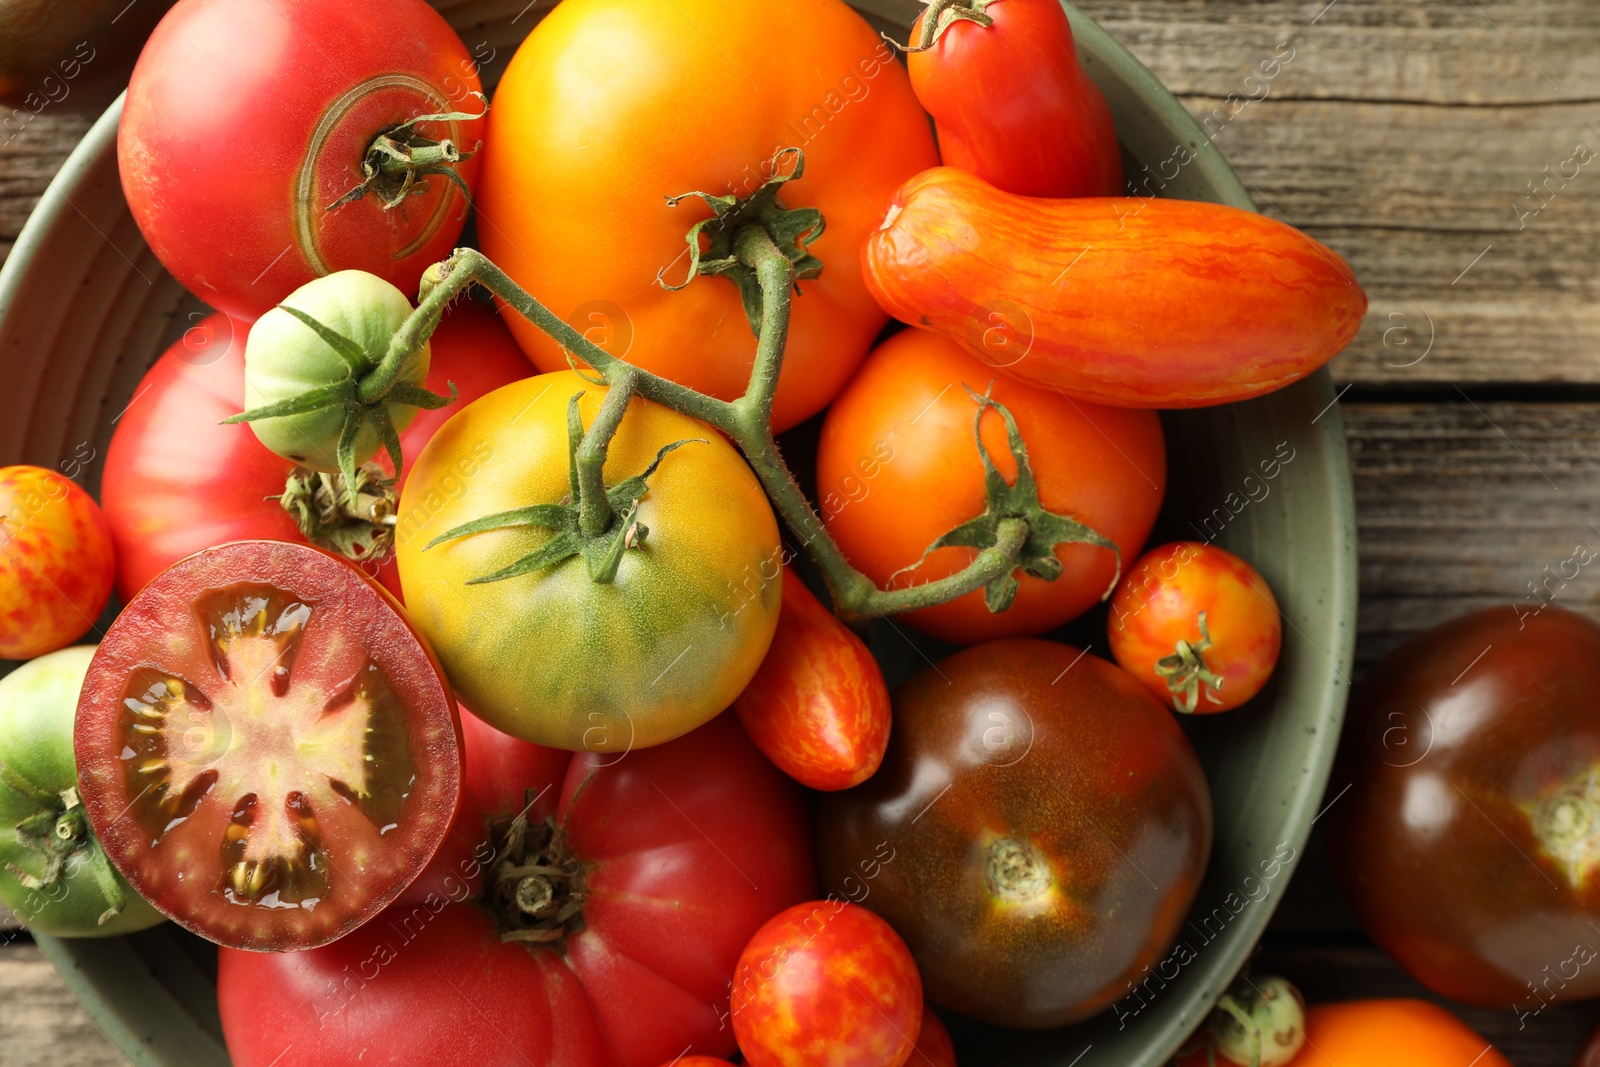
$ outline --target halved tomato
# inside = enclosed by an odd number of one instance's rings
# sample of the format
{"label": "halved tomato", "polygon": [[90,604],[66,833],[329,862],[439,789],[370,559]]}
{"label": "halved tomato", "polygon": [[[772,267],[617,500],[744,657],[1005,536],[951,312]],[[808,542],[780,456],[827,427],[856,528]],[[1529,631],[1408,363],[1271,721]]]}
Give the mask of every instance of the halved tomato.
{"label": "halved tomato", "polygon": [[217,943],[252,950],[303,949],[333,941],[377,913],[415,879],[437,850],[448,829],[462,786],[462,739],[453,696],[430,649],[386,591],[348,564],[316,548],[279,542],[246,541],[211,548],[181,561],[150,582],[110,627],[89,668],[74,723],[82,801],[107,855],[136,891],[177,923]]}

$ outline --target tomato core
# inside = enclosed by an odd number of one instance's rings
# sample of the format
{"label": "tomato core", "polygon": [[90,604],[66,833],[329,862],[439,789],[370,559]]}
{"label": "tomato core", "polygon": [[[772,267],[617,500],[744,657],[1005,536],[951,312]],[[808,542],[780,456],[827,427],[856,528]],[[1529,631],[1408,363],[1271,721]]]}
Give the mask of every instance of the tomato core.
{"label": "tomato core", "polygon": [[985,881],[991,892],[1004,902],[1015,904],[1024,904],[1035,900],[1048,892],[1055,880],[1048,860],[1038,848],[1024,839],[1007,837],[994,840],[986,849],[984,868]]}
{"label": "tomato core", "polygon": [[543,944],[559,942],[584,929],[585,865],[570,852],[563,829],[551,818],[540,824],[530,824],[524,811],[509,826],[499,862],[490,871],[486,905],[501,932],[502,940]]}
{"label": "tomato core", "polygon": [[1540,800],[1531,815],[1532,830],[1543,851],[1560,865],[1563,873],[1574,888],[1582,889],[1594,875],[1600,862],[1600,768],[1565,783]]}
{"label": "tomato core", "polygon": [[[244,584],[209,591],[195,602],[195,611],[222,684],[209,691],[155,667],[141,666],[132,671],[122,689],[121,754],[132,813],[151,836],[151,847],[188,819],[211,790],[236,801],[222,841],[217,889],[232,903],[313,910],[328,892],[329,863],[322,846],[325,821],[367,826],[363,832],[380,837],[394,829],[415,778],[403,708],[380,668],[368,659],[331,689],[295,679],[303,671],[321,677],[337,654],[336,642],[320,642],[308,650],[304,637],[318,609],[272,586]],[[321,653],[327,662],[295,662]]]}

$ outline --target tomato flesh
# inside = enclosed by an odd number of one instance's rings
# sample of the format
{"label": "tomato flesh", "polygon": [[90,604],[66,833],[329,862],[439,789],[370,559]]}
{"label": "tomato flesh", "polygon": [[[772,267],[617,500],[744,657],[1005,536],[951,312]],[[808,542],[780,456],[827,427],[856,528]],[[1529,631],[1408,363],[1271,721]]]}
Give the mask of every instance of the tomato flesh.
{"label": "tomato flesh", "polygon": [[427,648],[385,594],[353,568],[314,548],[271,542],[240,542],[190,556],[151,583],[110,630],[92,664],[78,707],[77,748],[85,804],[112,860],[139,892],[180,924],[221,943],[252,949],[305,948],[352,930],[411,882],[439,847],[461,788],[461,747],[452,698]]}

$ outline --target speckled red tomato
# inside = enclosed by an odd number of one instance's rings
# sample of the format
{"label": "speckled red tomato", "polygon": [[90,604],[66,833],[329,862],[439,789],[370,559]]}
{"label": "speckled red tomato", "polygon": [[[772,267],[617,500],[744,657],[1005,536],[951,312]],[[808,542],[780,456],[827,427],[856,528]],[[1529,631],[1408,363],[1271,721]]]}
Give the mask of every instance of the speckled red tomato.
{"label": "speckled red tomato", "polygon": [[880,764],[889,739],[891,717],[889,692],[880,668],[863,642],[826,609],[791,570],[783,569],[783,597],[777,631],[760,668],[735,703],[735,709],[747,732],[766,756],[789,775],[812,789],[830,791],[853,787],[871,776]]}
{"label": "speckled red tomato", "polygon": [[0,601],[0,659],[29,659],[68,646],[92,627],[108,601],[115,574],[115,558],[107,524],[94,500],[63,474],[42,468],[22,465],[0,468]]}
{"label": "speckled red tomato", "polygon": [[930,1005],[925,1005],[922,1026],[910,1063],[914,1067],[957,1067],[957,1059],[952,1039],[943,1023]]}
{"label": "speckled red tomato", "polygon": [[835,898],[792,906],[766,923],[747,944],[735,972],[732,1000],[733,1030],[749,1067],[899,1067],[910,1058],[923,1021],[922,981],[906,944],[888,923],[863,907]]}
{"label": "speckled red tomato", "polygon": [[1116,661],[1177,712],[1214,713],[1239,707],[1261,690],[1273,673],[1281,647],[1281,614],[1274,595],[1261,575],[1246,561],[1218,547],[1200,542],[1177,542],[1154,549],[1141,558],[1123,579],[1112,601],[1107,633]]}

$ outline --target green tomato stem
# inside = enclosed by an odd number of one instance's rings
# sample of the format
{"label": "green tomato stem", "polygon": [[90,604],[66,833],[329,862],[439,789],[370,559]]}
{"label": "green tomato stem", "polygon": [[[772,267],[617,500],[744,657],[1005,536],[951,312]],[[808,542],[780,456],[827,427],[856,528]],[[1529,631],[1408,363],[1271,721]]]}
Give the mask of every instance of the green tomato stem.
{"label": "green tomato stem", "polygon": [[857,627],[874,616],[897,614],[934,606],[973,592],[1012,571],[1030,533],[1027,519],[1010,518],[1000,521],[994,545],[980,551],[964,569],[940,580],[884,591],[848,562],[785,462],[771,428],[771,409],[784,358],[796,272],[794,264],[763,229],[749,225],[734,238],[739,259],[754,270],[760,283],[763,311],[750,383],[744,396],[732,403],[713,398],[627,363],[598,347],[548,309],[479,251],[462,248],[426,273],[418,309],[396,335],[382,365],[362,384],[382,396],[384,381],[392,382],[429,334],[448,303],[474,283],[482,285],[593,370],[613,390],[579,449],[580,513],[585,532],[602,532],[613,519],[600,478],[606,447],[634,393],[701,421],[723,433],[740,448],[778,511],[821,570],[841,618]]}
{"label": "green tomato stem", "polygon": [[578,479],[579,529],[586,537],[598,537],[610,527],[614,515],[602,475],[610,441],[618,428],[635,391],[637,375],[633,368],[624,365],[608,376],[609,389],[598,416],[585,433],[573,457]]}

